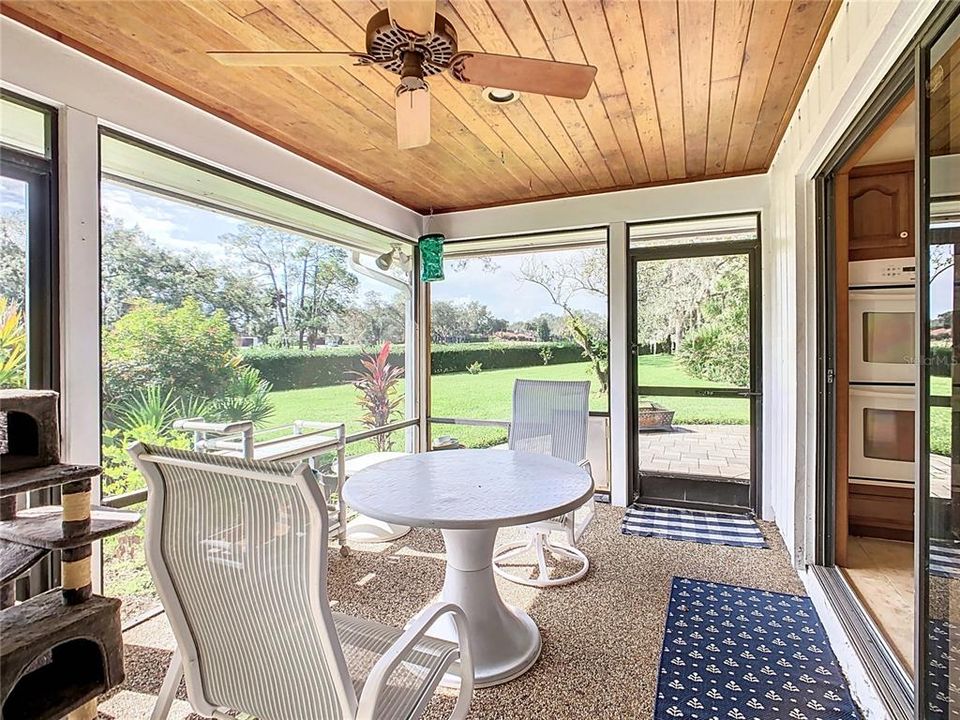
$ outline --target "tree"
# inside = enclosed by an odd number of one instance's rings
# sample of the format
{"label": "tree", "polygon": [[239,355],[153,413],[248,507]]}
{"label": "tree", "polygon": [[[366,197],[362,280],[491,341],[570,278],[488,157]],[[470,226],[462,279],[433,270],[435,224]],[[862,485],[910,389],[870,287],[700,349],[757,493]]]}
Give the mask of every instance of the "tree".
{"label": "tree", "polygon": [[362,303],[351,306],[334,322],[334,330],[342,336],[347,344],[372,345],[380,345],[384,342],[401,343],[405,342],[406,312],[406,299],[402,293],[396,293],[389,301],[385,301],[379,294],[371,291],[366,294]]}
{"label": "tree", "polygon": [[224,234],[221,239],[227,249],[237,253],[253,268],[257,278],[265,285],[279,331],[278,338],[282,345],[314,346],[328,331],[334,317],[344,311],[359,283],[356,277],[346,268],[346,251],[300,235],[262,224],[243,224],[236,233]]}
{"label": "tree", "polygon": [[542,316],[536,324],[536,331],[538,339],[543,342],[550,341],[552,335],[548,321],[544,318]]}
{"label": "tree", "polygon": [[111,406],[129,399],[135,390],[155,386],[186,400],[198,398],[215,398],[224,394],[230,382],[234,379],[239,362],[234,341],[234,334],[223,312],[218,310],[208,316],[195,299],[187,299],[178,307],[172,309],[148,300],[135,300],[132,309],[115,323],[103,336],[103,392],[105,405]]}
{"label": "tree", "polygon": [[749,297],[748,274],[745,260],[741,257],[725,264],[721,273],[715,276],[708,295],[699,305],[700,323],[683,337],[677,357],[684,369],[695,377],[742,387],[749,385]]}
{"label": "tree", "polygon": [[312,247],[305,251],[301,271],[307,280],[301,284],[301,291],[293,324],[298,334],[298,347],[303,347],[305,342],[312,348],[328,333],[335,318],[343,312],[358,285],[357,277],[347,270],[345,263],[346,253],[341,249],[314,243]]}
{"label": "tree", "polygon": [[568,331],[580,346],[584,355],[590,362],[601,392],[607,392],[609,367],[608,354],[608,340],[605,327],[599,328],[589,322],[588,314],[574,305],[576,297],[583,294],[607,297],[607,282],[606,254],[601,250],[587,250],[571,255],[565,255],[551,263],[547,263],[541,256],[534,255],[525,259],[521,266],[520,279],[530,282],[544,289],[553,304],[563,311],[566,318]]}
{"label": "tree", "polygon": [[142,299],[177,308],[188,298],[194,298],[208,313],[218,309],[224,312],[232,328],[238,333],[265,337],[269,334],[272,321],[268,295],[252,274],[221,260],[217,261],[201,253],[174,252],[161,247],[137,226],[132,227],[104,212],[101,219],[102,237],[101,275],[103,318],[105,325],[118,320],[135,300]]}
{"label": "tree", "polygon": [[444,343],[463,341],[471,337],[485,337],[495,332],[507,329],[508,325],[506,320],[495,317],[487,306],[477,301],[454,301],[434,300],[431,304],[431,317],[432,335],[435,342]]}
{"label": "tree", "polygon": [[671,352],[678,352],[686,333],[702,324],[701,306],[710,296],[718,279],[730,268],[743,261],[739,256],[716,256],[700,258],[653,260],[637,264],[636,292],[637,296],[637,330],[638,340],[655,347],[666,341],[670,342]]}

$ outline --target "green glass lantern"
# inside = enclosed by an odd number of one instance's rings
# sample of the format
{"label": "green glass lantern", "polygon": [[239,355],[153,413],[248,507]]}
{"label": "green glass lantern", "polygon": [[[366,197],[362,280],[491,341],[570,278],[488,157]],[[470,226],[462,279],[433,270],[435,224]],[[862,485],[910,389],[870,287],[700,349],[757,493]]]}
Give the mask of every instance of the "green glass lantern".
{"label": "green glass lantern", "polygon": [[426,282],[432,282],[444,279],[443,260],[443,254],[444,234],[427,234],[419,238],[419,244],[421,263],[421,281]]}

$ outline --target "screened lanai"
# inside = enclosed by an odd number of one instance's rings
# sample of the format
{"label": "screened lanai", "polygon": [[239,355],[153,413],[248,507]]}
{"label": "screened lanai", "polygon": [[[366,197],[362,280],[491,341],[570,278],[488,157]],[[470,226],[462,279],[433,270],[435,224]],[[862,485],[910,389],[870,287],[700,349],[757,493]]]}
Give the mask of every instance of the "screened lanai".
{"label": "screened lanai", "polygon": [[499,1],[485,0],[55,2],[8,0],[0,8],[0,700],[5,718],[600,718],[949,718],[957,545],[950,513],[952,326],[955,65],[956,5],[930,2]]}

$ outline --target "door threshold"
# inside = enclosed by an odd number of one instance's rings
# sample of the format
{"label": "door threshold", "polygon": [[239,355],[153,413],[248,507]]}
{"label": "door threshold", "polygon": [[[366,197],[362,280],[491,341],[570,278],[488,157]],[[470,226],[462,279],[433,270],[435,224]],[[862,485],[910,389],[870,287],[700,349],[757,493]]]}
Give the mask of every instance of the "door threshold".
{"label": "door threshold", "polygon": [[840,568],[814,565],[810,568],[833,608],[845,634],[864,667],[890,717],[896,720],[909,720],[913,718],[914,694],[913,682],[890,647],[888,642],[858,598]]}

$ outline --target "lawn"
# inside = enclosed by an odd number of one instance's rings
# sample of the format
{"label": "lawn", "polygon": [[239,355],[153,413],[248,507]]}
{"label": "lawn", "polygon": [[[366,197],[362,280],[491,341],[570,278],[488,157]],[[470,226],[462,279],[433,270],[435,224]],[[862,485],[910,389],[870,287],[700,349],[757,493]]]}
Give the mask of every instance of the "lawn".
{"label": "lawn", "polygon": [[[434,376],[432,382],[432,417],[509,420],[511,413],[512,389],[515,379],[592,380],[591,411],[605,411],[609,408],[606,395],[599,393],[588,362],[484,371],[474,375],[467,372]],[[277,410],[270,421],[271,425],[287,424],[297,419],[324,420],[342,419],[350,432],[362,429],[362,412],[356,402],[357,392],[351,385],[334,386],[274,392],[270,395]],[[675,422],[679,424],[747,424],[749,420],[749,402],[745,399],[664,397],[643,398],[676,410]],[[700,380],[686,374],[669,355],[640,356],[638,363],[640,381],[645,384],[684,387],[717,387],[722,385]],[[488,446],[506,441],[505,429],[435,424],[433,430],[434,437],[445,434],[454,435],[469,447]],[[371,451],[373,444],[363,443],[351,448],[351,453]]]}
{"label": "lawn", "polygon": [[[594,388],[591,398],[591,410],[607,411],[607,397],[598,392],[588,363],[564,364],[484,371],[476,375],[462,373],[434,376],[432,386],[432,416],[481,419],[510,419],[512,385],[516,378],[577,380],[592,379]],[[334,386],[277,392],[270,394],[277,410],[269,424],[285,424],[297,419],[331,420],[344,419],[350,432],[362,429],[361,410],[356,403],[356,392],[351,385]],[[748,399],[659,396],[654,395],[641,398],[676,410],[674,422],[678,424],[749,424],[749,403]],[[719,387],[723,385],[697,379],[685,373],[671,355],[640,356],[638,360],[638,376],[641,383],[650,386],[699,387]],[[505,442],[507,433],[499,429],[434,424],[433,435],[452,434],[470,447],[488,446]],[[950,408],[933,408],[931,414],[931,450],[937,454],[950,455]],[[933,394],[949,396],[950,378],[933,377],[932,383]],[[371,441],[350,446],[350,454],[369,452],[374,449]],[[402,446],[402,432],[395,436],[396,448]]]}

